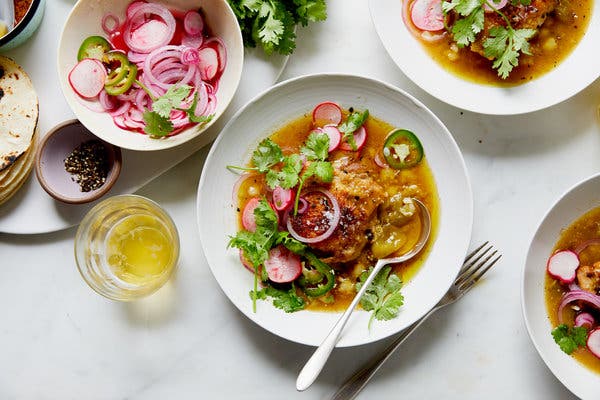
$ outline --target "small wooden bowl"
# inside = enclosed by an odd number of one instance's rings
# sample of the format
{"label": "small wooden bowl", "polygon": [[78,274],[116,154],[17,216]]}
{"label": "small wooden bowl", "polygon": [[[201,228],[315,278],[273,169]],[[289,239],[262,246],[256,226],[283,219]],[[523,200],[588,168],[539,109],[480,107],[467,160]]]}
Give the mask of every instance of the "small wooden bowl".
{"label": "small wooden bowl", "polygon": [[[47,133],[39,145],[35,160],[35,169],[38,180],[43,189],[52,197],[62,202],[72,204],[81,204],[96,200],[108,192],[117,180],[120,173],[122,162],[121,149],[98,138],[83,126],[77,119],[62,122]],[[109,167],[109,172],[103,185],[97,189],[86,192],[81,191],[80,185],[73,180],[74,176],[65,170],[64,161],[71,152],[81,144],[90,140],[98,140],[102,142],[107,152]]]}

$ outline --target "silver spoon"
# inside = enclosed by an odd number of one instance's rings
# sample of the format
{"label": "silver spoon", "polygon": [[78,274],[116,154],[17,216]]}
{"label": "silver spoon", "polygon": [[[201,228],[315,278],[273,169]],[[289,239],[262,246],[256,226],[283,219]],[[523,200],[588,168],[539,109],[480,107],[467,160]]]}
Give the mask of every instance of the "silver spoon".
{"label": "silver spoon", "polygon": [[296,387],[298,391],[304,391],[314,382],[320,373],[337,343],[342,332],[349,318],[369,286],[374,279],[384,266],[393,263],[398,263],[406,261],[418,254],[423,248],[427,242],[430,235],[431,227],[431,217],[427,208],[421,201],[413,198],[414,203],[418,205],[421,217],[422,227],[419,239],[413,248],[402,256],[378,260],[373,270],[347,309],[339,319],[325,339],[309,359],[299,374],[296,383]]}
{"label": "silver spoon", "polygon": [[[15,19],[14,8],[14,0],[0,0],[0,37],[1,37],[8,33],[13,28]],[[3,33],[4,29],[7,32]]]}

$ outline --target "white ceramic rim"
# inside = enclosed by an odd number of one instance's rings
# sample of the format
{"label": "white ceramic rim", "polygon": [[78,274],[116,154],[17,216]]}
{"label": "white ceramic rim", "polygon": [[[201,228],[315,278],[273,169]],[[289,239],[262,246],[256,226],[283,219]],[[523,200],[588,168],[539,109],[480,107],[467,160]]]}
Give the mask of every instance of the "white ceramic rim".
{"label": "white ceramic rim", "polygon": [[431,95],[448,104],[469,111],[492,115],[516,115],[540,110],[559,103],[575,95],[596,80],[600,74],[600,57],[597,56],[600,39],[600,15],[598,1],[594,3],[587,31],[581,41],[571,54],[553,70],[538,78],[525,84],[508,88],[495,87],[466,81],[449,72],[429,57],[419,42],[410,34],[402,19],[402,0],[370,0],[370,12],[376,30],[387,52],[404,74],[416,84]]}
{"label": "white ceramic rim", "polygon": [[[229,21],[227,25],[235,32],[227,46],[227,65],[223,73],[217,93],[217,104],[214,118],[209,122],[201,126],[193,126],[171,137],[162,139],[152,139],[147,136],[121,129],[115,125],[107,113],[96,113],[86,108],[76,97],[68,82],[66,71],[76,63],[76,57],[77,49],[70,51],[64,50],[66,38],[66,27],[70,24],[73,17],[83,5],[85,0],[78,0],[68,16],[61,31],[57,54],[57,71],[62,93],[72,111],[85,127],[100,138],[116,146],[126,149],[140,151],[155,151],[169,149],[186,143],[204,132],[220,118],[232,100],[239,85],[243,68],[244,54],[243,40],[237,19],[233,11],[226,0],[198,0],[198,8],[208,8],[205,4],[215,5],[220,2],[218,6],[226,10],[226,15],[222,17]],[[97,34],[106,36],[102,31],[99,20],[95,29],[90,29],[85,35]],[[152,0],[152,2],[176,4],[185,0]],[[106,3],[108,0],[98,0],[97,5],[92,4],[91,8],[101,7],[99,3]],[[65,60],[65,51],[74,57]],[[211,20],[206,23],[210,26],[217,23]],[[224,41],[228,38],[221,37]]]}
{"label": "white ceramic rim", "polygon": [[[211,246],[202,238],[215,236],[208,223],[203,223],[205,214],[202,205],[205,201],[215,196],[214,192],[203,194],[202,190],[207,179],[207,173],[220,143],[239,117],[265,96],[286,86],[313,79],[332,79],[330,78],[363,80],[376,85],[403,97],[415,107],[422,111],[426,117],[442,129],[450,147],[447,151],[451,151],[458,161],[456,168],[462,172],[457,178],[456,185],[464,195],[463,210],[457,209],[456,213],[446,212],[450,215],[460,215],[464,231],[458,233],[458,244],[453,247],[457,252],[446,259],[452,267],[442,284],[444,289],[429,298],[419,315],[411,315],[411,319],[392,329],[382,330],[375,333],[369,332],[358,340],[342,337],[337,347],[355,346],[376,341],[394,334],[407,327],[427,312],[439,301],[453,281],[461,266],[471,239],[473,216],[473,206],[472,193],[466,166],[457,144],[448,130],[436,116],[420,102],[404,91],[381,81],[366,77],[344,74],[315,74],[297,77],[280,83],[256,96],[236,113],[223,129],[208,154],[199,183],[197,202],[197,220],[204,253],[212,273],[226,295],[239,310],[251,320],[276,335],[295,342],[314,346],[318,345],[340,314],[303,311],[292,314],[286,314],[281,310],[277,310],[270,304],[265,303],[264,307],[269,307],[279,313],[282,320],[288,315],[299,315],[304,312],[308,315],[326,315],[332,323],[319,327],[319,332],[308,338],[292,334],[282,327],[281,323],[277,326],[265,326],[266,322],[261,318],[260,301],[257,313],[251,312],[249,296],[244,296],[245,304],[236,302],[235,297],[221,283],[215,266],[223,263],[222,257],[227,255],[224,247],[220,257],[213,259]],[[360,317],[354,316],[356,324],[364,323],[364,330],[368,317],[366,312]],[[432,252],[437,248],[442,228],[440,226]],[[440,225],[442,226],[444,205],[441,205]],[[418,273],[412,282],[418,280]],[[207,211],[206,215],[216,213]],[[351,319],[349,326],[354,325]],[[249,149],[243,149],[247,154]],[[207,232],[203,232],[206,225]],[[364,317],[364,321],[358,319]],[[258,138],[265,136],[261,134]],[[305,319],[310,320],[312,316]],[[248,291],[252,288],[248,286]]]}
{"label": "white ceramic rim", "polygon": [[[578,192],[585,190],[589,185],[600,189],[600,173],[580,181],[564,192],[554,204],[550,207],[541,220],[532,238],[522,272],[521,287],[521,303],[522,313],[529,336],[541,358],[559,381],[568,389],[582,399],[597,399],[600,392],[600,381],[597,374],[588,369],[572,357],[563,353],[553,340],[551,333],[552,327],[548,319],[545,302],[544,279],[546,272],[545,263],[559,237],[560,231],[553,232],[553,241],[545,243],[544,240],[546,224],[551,224],[554,214],[565,203],[584,203],[579,207],[571,212],[572,218],[565,219],[562,228],[569,226],[572,222],[591,209],[600,206],[600,197],[583,200],[577,200]],[[544,257],[539,271],[533,270],[538,263],[533,260],[537,257]],[[543,311],[543,315],[536,314],[533,308],[539,309],[541,304]],[[537,247],[541,247],[547,251],[539,251]]]}

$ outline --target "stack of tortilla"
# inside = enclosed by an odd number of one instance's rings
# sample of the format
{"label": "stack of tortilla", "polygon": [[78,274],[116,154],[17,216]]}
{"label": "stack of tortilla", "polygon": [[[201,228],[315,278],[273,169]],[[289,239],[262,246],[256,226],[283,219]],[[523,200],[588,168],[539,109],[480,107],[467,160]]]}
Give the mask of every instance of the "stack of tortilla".
{"label": "stack of tortilla", "polygon": [[12,60],[8,58],[0,56],[0,204],[4,203],[18,191],[29,176],[34,163],[36,147],[38,115],[38,100],[37,95],[30,79],[23,69]]}

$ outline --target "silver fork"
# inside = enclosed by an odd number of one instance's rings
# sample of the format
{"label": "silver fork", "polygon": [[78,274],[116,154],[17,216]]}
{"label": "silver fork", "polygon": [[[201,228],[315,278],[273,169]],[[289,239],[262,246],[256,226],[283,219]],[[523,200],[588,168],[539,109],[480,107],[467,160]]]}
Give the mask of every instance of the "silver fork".
{"label": "silver fork", "polygon": [[364,367],[346,381],[332,397],[331,400],[351,400],[355,398],[367,384],[374,375],[389,358],[400,345],[432,314],[439,309],[455,302],[471,289],[476,282],[501,258],[501,254],[496,250],[487,241],[466,256],[462,267],[457,276],[453,284],[441,300],[426,314],[403,331],[396,340]]}

